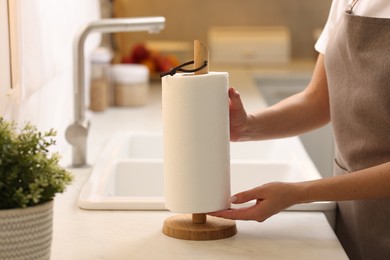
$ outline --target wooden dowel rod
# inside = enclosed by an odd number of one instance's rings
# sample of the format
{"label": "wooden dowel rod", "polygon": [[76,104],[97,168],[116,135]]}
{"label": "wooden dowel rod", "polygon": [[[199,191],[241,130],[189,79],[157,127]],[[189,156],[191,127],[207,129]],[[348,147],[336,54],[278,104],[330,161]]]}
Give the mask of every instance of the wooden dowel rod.
{"label": "wooden dowel rod", "polygon": [[195,224],[202,224],[206,223],[207,217],[206,213],[196,213],[192,214],[192,222]]}
{"label": "wooden dowel rod", "polygon": [[[205,60],[206,61],[208,62],[209,58],[209,53],[207,48],[203,43],[198,40],[195,40],[194,43],[194,68],[197,68],[203,65]],[[195,71],[195,75],[207,74],[209,71],[209,65],[204,68],[196,72]]]}
{"label": "wooden dowel rod", "polygon": [[[194,43],[194,68],[197,68],[203,65],[205,61],[208,61],[208,57],[209,55],[208,50],[199,40],[195,40]],[[207,217],[208,216],[204,213],[194,213],[196,214],[192,214],[192,222],[195,224],[202,224],[206,223]],[[195,75],[207,74],[209,71],[209,66],[206,66],[206,67],[199,71],[195,72]]]}

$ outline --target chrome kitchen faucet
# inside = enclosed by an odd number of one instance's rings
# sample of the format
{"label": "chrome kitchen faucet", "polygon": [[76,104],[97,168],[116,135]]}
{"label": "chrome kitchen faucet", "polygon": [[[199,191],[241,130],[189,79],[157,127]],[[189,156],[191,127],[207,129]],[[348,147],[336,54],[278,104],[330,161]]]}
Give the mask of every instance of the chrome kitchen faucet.
{"label": "chrome kitchen faucet", "polygon": [[75,38],[74,47],[74,102],[74,123],[69,125],[65,133],[66,140],[72,145],[72,167],[84,167],[87,163],[87,139],[89,126],[89,122],[85,117],[85,68],[84,61],[85,57],[84,48],[85,42],[89,34],[95,32],[105,33],[122,32],[146,31],[150,33],[157,33],[163,29],[165,25],[165,17],[141,17],[139,18],[122,18],[102,19],[90,23],[83,28]]}

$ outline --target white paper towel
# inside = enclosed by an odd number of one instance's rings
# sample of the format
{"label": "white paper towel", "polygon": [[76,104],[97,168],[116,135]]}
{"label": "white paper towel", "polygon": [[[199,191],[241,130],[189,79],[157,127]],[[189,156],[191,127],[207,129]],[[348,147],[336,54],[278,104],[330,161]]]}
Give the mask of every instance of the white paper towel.
{"label": "white paper towel", "polygon": [[228,199],[230,195],[230,163],[228,85],[228,72],[210,72],[209,74],[199,75],[177,74],[173,76],[166,76],[162,78],[162,98],[164,149],[164,177],[165,205],[169,210],[179,213],[204,213],[229,208]]}

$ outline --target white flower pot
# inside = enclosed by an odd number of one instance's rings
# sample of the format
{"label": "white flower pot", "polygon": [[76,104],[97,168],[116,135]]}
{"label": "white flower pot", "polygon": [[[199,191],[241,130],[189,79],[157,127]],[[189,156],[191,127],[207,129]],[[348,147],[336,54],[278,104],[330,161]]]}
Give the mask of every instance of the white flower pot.
{"label": "white flower pot", "polygon": [[50,259],[50,253],[52,237],[53,209],[53,201],[30,207],[4,210],[0,210],[0,259],[15,260],[46,259]]}

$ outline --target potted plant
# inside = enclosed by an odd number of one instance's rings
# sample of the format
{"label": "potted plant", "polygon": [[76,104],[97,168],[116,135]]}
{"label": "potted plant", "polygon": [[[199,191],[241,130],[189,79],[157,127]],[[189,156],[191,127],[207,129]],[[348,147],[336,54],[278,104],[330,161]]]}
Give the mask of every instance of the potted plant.
{"label": "potted plant", "polygon": [[48,148],[55,144],[54,137],[57,133],[53,130],[43,133],[38,131],[36,127],[28,123],[19,129],[14,121],[8,122],[0,116],[0,259],[50,259],[52,233],[53,200],[56,193],[61,193],[72,180],[72,175],[67,171],[59,166],[59,153],[51,153]]}

